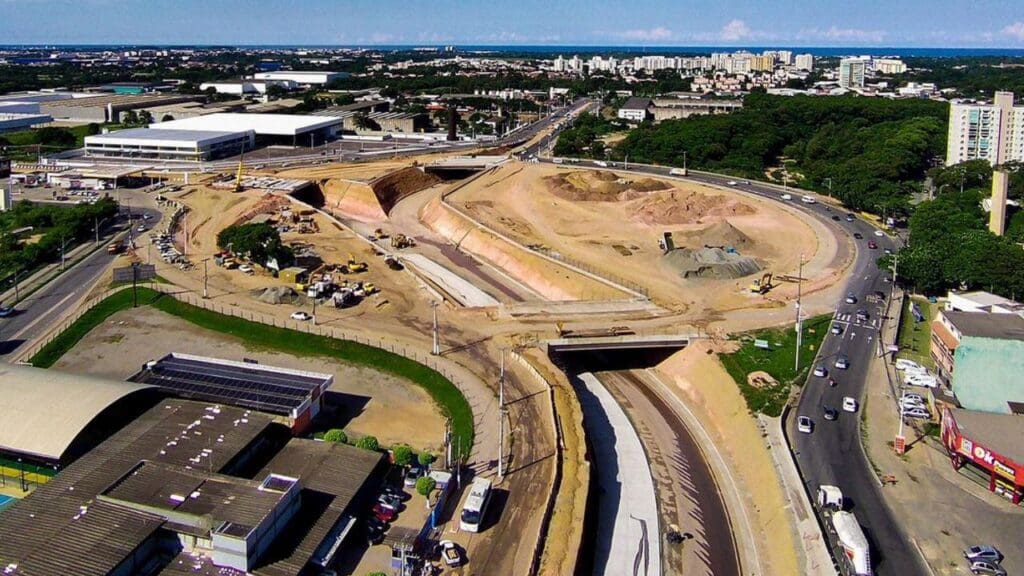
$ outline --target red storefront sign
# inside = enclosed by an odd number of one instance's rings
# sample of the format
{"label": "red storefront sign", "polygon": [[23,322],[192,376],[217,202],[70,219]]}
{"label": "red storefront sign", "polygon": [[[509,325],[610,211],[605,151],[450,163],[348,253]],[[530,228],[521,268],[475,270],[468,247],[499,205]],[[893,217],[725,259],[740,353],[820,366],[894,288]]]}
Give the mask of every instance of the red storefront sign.
{"label": "red storefront sign", "polygon": [[944,444],[951,455],[959,455],[1002,478],[1014,483],[1019,486],[1024,485],[1024,465],[1017,463],[1010,459],[1002,456],[969,438],[961,433],[950,411],[946,410],[943,416],[941,437]]}

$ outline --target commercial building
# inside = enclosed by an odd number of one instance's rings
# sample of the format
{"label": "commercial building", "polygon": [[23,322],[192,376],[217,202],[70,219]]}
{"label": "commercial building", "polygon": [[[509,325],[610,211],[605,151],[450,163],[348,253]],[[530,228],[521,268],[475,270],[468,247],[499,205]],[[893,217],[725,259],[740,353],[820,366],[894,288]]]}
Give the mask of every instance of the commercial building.
{"label": "commercial building", "polygon": [[342,79],[347,78],[351,75],[346,72],[308,71],[269,71],[255,73],[252,77],[256,80],[285,81],[289,81],[299,85],[325,85],[336,79]]}
{"label": "commercial building", "polygon": [[[958,361],[957,350],[966,339],[979,338],[998,340],[1024,340],[1024,318],[1013,314],[990,313],[979,311],[959,311],[952,308],[938,312],[931,326],[930,355],[936,366],[936,371],[941,379],[947,383],[951,382]],[[975,376],[982,379],[982,373]]]}
{"label": "commercial building", "polygon": [[839,87],[848,89],[864,87],[867,63],[864,59],[858,58],[846,58],[840,60],[839,75]]}
{"label": "commercial building", "polygon": [[952,375],[952,389],[957,405],[965,409],[999,414],[1024,413],[1024,334],[1019,334],[1017,338],[996,338],[977,336],[964,336],[956,347],[954,354],[954,369]]}
{"label": "commercial building", "polygon": [[235,80],[224,80],[204,83],[200,85],[199,89],[205,91],[212,88],[218,93],[241,95],[252,94],[265,94],[270,86],[276,85],[286,90],[293,90],[297,88],[298,84],[289,80],[269,80],[247,79],[239,79]]}
{"label": "commercial building", "polygon": [[1007,298],[983,291],[960,292],[949,291],[944,308],[949,311],[980,312],[995,314],[1015,314],[1024,318],[1024,304],[1015,301]]}
{"label": "commercial building", "polygon": [[29,129],[36,125],[45,124],[54,120],[49,115],[41,114],[11,113],[5,113],[3,107],[0,107],[0,134],[4,133]]}
{"label": "commercial building", "polygon": [[199,96],[165,94],[163,95],[99,95],[90,97],[76,98],[42,102],[39,105],[41,113],[47,114],[56,119],[98,123],[113,122],[120,122],[122,113],[134,110],[140,110],[162,105],[201,100]]}
{"label": "commercial building", "polygon": [[255,143],[255,133],[251,130],[241,131],[187,130],[160,130],[144,128],[137,128],[84,137],[86,156],[97,158],[128,158],[195,162],[206,161],[234,155],[253,148]]}
{"label": "commercial building", "polygon": [[[247,409],[206,402],[158,398],[138,415],[104,413],[104,418],[118,431],[0,515],[0,563],[10,575],[71,576],[105,574],[202,574],[278,576],[324,572],[353,535],[354,522],[368,511],[388,466],[382,454],[341,444],[293,438],[271,416]],[[15,414],[4,421],[20,422],[20,411],[46,411],[36,405],[88,403],[79,412],[89,414],[96,412],[94,378],[85,386],[45,385],[43,394],[13,400],[4,394],[5,408]],[[121,382],[104,382],[104,397],[130,398],[147,387]],[[45,431],[34,421],[36,437],[48,436],[55,424],[50,420]]]}
{"label": "commercial building", "polygon": [[419,133],[426,132],[432,127],[429,116],[423,113],[403,112],[373,112],[366,114],[361,112],[349,111],[334,112],[330,109],[316,113],[341,119],[343,129],[350,132],[368,132]]}
{"label": "commercial building", "polygon": [[996,415],[946,407],[942,413],[941,438],[954,467],[970,478],[1017,505],[1024,499],[1024,441],[1024,415],[1018,414]]}
{"label": "commercial building", "polygon": [[905,73],[907,69],[906,65],[901,59],[883,58],[872,60],[874,69],[879,73],[888,75]]}
{"label": "commercial building", "polygon": [[721,114],[728,113],[742,109],[743,105],[742,100],[705,99],[687,98],[658,98],[653,101],[652,114],[655,123],[670,119],[677,119],[700,115]]}
{"label": "commercial building", "polygon": [[617,114],[618,118],[632,122],[642,122],[651,118],[651,109],[653,102],[649,98],[637,97],[630,97],[619,110]]}
{"label": "commercial building", "polygon": [[247,362],[239,362],[178,353],[173,353],[147,363],[140,372],[131,377],[131,381],[157,387],[178,397],[222,403],[257,410],[277,416],[297,434],[305,432],[322,407],[324,394],[333,382],[333,375],[268,366]]}
{"label": "commercial building", "polygon": [[324,142],[335,137],[341,123],[340,119],[331,117],[277,114],[225,113],[224,112],[149,125],[151,130],[219,131],[230,132],[253,132],[258,143],[300,145],[305,146]]}

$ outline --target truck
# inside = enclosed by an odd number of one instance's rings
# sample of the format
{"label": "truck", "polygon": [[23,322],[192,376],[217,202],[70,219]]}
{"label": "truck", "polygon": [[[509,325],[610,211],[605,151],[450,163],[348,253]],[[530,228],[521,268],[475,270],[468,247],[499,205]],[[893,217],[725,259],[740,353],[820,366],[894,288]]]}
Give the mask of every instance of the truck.
{"label": "truck", "polygon": [[831,510],[836,511],[840,511],[843,509],[844,499],[842,492],[838,487],[830,485],[821,485],[818,490],[817,499],[819,508],[825,511]]}
{"label": "truck", "polygon": [[872,576],[872,572],[869,545],[861,527],[853,514],[845,511],[837,511],[831,517],[832,527],[836,535],[838,545],[843,551],[850,574],[858,576]]}

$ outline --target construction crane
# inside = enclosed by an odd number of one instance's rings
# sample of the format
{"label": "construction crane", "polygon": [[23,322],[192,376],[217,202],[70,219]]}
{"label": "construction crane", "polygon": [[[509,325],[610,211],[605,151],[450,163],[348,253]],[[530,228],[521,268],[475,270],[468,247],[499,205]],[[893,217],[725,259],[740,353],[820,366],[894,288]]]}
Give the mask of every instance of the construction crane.
{"label": "construction crane", "polygon": [[243,147],[240,158],[237,170],[235,182],[234,186],[233,191],[237,193],[242,191],[242,182],[244,163],[244,147]]}

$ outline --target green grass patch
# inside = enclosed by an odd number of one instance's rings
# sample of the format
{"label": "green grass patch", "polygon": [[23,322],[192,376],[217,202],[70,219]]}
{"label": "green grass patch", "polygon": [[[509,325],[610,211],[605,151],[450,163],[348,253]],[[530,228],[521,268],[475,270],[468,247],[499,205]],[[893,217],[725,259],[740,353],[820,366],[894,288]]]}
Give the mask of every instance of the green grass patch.
{"label": "green grass patch", "polygon": [[[800,367],[795,367],[796,345],[796,333],[793,327],[766,329],[746,333],[737,337],[741,344],[737,352],[720,356],[724,366],[740,388],[750,410],[770,416],[779,416],[789,396],[791,385],[802,383],[829,328],[832,315],[821,315],[805,321],[800,356]],[[779,383],[774,386],[757,388],[748,384],[746,375],[756,371],[765,371]],[[760,349],[755,346],[755,340],[768,341],[769,349]]]}
{"label": "green grass patch", "polygon": [[[148,288],[139,287],[139,305],[148,305],[201,327],[232,336],[254,347],[283,352],[299,356],[312,356],[327,357],[368,367],[409,380],[423,388],[440,407],[443,414],[452,420],[452,433],[460,437],[463,455],[468,455],[474,439],[473,418],[469,404],[460,391],[440,373],[420,363],[382,349],[347,340],[341,340],[272,326],[221,314],[186,304]],[[132,307],[132,290],[123,290],[107,298],[86,313],[31,359],[33,366],[49,368],[90,331],[116,312]]]}
{"label": "green grass patch", "polygon": [[[897,340],[900,350],[896,357],[909,359],[934,370],[934,362],[929,354],[931,339],[931,323],[934,319],[939,307],[938,304],[933,304],[921,297],[905,298],[904,310],[901,317]],[[912,302],[917,304],[925,318],[923,322],[917,322],[910,309]]]}

